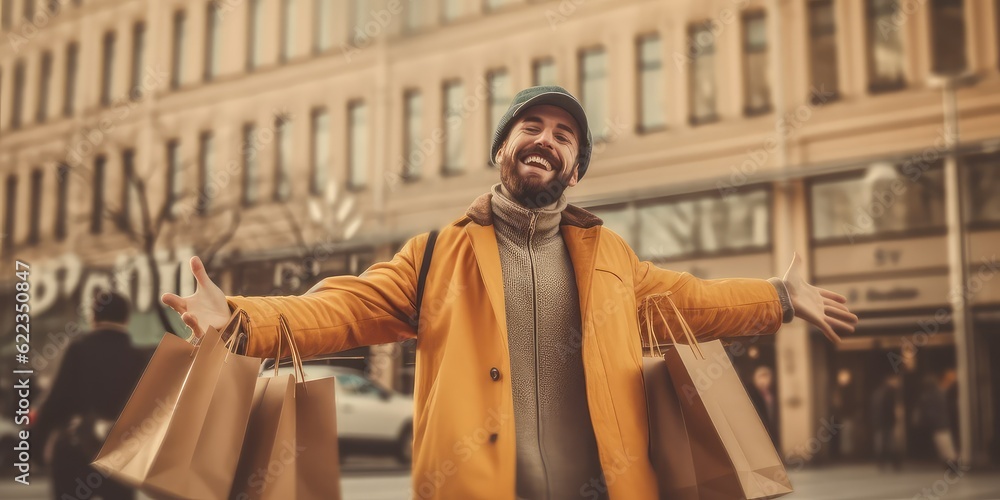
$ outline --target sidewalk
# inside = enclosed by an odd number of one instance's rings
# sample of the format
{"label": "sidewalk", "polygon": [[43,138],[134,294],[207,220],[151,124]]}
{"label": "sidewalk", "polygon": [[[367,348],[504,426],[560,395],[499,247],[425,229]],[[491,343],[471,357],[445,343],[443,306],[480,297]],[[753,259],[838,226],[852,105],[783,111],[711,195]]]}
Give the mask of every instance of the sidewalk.
{"label": "sidewalk", "polygon": [[[809,469],[790,473],[795,492],[781,499],[799,500],[1000,500],[1000,473],[989,471],[963,473],[962,477],[929,467],[905,467],[901,473],[881,472],[873,465],[852,465]],[[372,470],[363,472],[348,472],[342,479],[343,500],[393,500],[410,498],[408,472],[393,468],[392,461],[383,461],[385,469],[377,472],[378,460],[371,460]],[[4,479],[0,484],[0,499],[48,499],[48,481],[37,481],[27,488]]]}

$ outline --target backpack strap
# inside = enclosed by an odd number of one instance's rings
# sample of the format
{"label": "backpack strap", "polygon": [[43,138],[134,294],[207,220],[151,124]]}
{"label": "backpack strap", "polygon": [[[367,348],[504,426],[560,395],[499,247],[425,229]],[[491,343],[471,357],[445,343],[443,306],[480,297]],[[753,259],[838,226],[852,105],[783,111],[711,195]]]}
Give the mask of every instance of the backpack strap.
{"label": "backpack strap", "polygon": [[411,324],[416,330],[419,325],[420,314],[427,274],[429,270],[434,248],[438,234],[438,230],[432,230],[429,234],[422,261],[419,273],[416,292],[415,315],[411,320]]}

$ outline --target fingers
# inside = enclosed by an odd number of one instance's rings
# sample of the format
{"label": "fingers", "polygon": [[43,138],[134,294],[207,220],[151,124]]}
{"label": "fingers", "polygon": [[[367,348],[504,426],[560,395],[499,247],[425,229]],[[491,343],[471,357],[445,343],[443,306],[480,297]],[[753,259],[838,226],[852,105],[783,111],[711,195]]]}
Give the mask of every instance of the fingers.
{"label": "fingers", "polygon": [[856,315],[846,310],[828,305],[824,309],[825,314],[829,317],[835,318],[851,325],[857,325],[859,320]]}
{"label": "fingers", "polygon": [[185,300],[177,295],[172,293],[164,293],[161,297],[161,302],[174,310],[179,314],[184,314],[187,310],[187,304]]}
{"label": "fingers", "polygon": [[191,270],[199,286],[209,288],[214,285],[208,275],[204,265],[198,256],[191,257],[190,264]]}
{"label": "fingers", "polygon": [[827,324],[822,324],[821,330],[827,338],[827,339],[836,344],[842,341],[841,337]]}
{"label": "fingers", "polygon": [[195,316],[189,312],[184,312],[181,316],[182,321],[192,330],[197,337],[202,337],[204,333],[201,329]]}
{"label": "fingers", "polygon": [[846,297],[831,291],[822,288],[818,288],[820,294],[825,298],[827,298],[843,304],[845,304],[847,301]]}
{"label": "fingers", "polygon": [[847,323],[836,318],[830,317],[826,317],[826,323],[831,326],[834,330],[839,331],[843,333],[851,333],[855,331],[854,326]]}

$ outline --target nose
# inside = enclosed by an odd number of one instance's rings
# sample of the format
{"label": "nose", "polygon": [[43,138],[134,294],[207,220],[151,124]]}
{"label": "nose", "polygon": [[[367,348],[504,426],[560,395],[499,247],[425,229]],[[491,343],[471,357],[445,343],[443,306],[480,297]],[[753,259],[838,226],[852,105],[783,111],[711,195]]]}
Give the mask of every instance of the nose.
{"label": "nose", "polygon": [[551,150],[554,150],[554,137],[553,132],[550,128],[546,128],[541,131],[536,138],[535,143],[537,145],[545,147]]}

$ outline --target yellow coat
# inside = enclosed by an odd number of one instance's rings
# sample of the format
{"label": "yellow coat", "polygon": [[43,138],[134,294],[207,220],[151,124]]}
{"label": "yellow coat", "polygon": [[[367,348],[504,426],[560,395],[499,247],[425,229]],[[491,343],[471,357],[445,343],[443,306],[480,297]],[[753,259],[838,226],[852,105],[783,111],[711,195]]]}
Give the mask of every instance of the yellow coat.
{"label": "yellow coat", "polygon": [[[501,263],[490,210],[490,193],[477,198],[465,215],[440,231],[426,283],[418,335],[414,396],[413,497],[449,499],[514,499],[515,495],[515,439]],[[783,319],[776,289],[764,279],[704,280],[641,262],[620,236],[602,226],[600,218],[571,205],[562,214],[561,231],[572,260],[580,297],[583,333],[581,346],[567,341],[568,352],[582,351],[589,408],[609,495],[613,499],[656,499],[657,487],[647,454],[648,428],[641,364],[642,349],[636,315],[637,303],[647,295],[669,291],[687,321],[701,339],[776,332]],[[275,297],[228,297],[231,307],[246,310],[249,320],[248,356],[274,356],[280,313],[286,317],[304,357],[336,352],[361,346],[399,341],[416,336],[408,320],[415,314],[415,289],[427,234],[411,238],[391,261],[375,264],[360,276],[338,276],[324,279],[303,296]],[[581,485],[581,496],[597,498],[596,491],[604,485]],[[665,308],[675,333],[681,330]]]}

